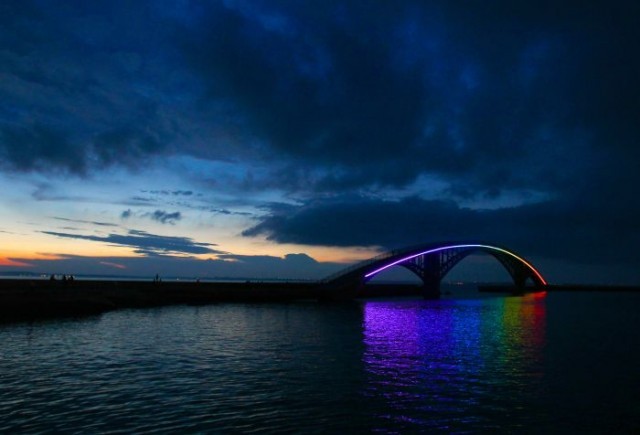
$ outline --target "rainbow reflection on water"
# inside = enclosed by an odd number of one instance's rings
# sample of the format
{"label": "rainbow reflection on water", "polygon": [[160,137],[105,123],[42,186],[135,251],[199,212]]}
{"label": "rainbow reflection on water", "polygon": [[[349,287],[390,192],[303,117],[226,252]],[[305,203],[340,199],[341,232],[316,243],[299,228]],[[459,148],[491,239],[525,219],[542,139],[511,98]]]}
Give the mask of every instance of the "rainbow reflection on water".
{"label": "rainbow reflection on water", "polygon": [[[369,395],[381,396],[395,413],[388,413],[391,424],[407,429],[418,427],[424,429],[463,428],[489,428],[498,415],[528,414],[517,419],[520,423],[541,418],[542,407],[535,401],[543,370],[543,351],[545,344],[545,299],[531,295],[523,297],[446,300],[427,303],[420,301],[368,302],[364,307],[364,363],[368,376]],[[505,402],[504,396],[514,398]]]}

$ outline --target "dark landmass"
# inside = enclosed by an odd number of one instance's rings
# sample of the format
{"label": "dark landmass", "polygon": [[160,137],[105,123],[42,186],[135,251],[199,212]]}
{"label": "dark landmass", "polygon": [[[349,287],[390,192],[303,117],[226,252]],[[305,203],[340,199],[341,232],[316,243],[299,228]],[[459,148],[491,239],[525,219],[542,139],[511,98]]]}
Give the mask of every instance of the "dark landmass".
{"label": "dark landmass", "polygon": [[284,302],[320,298],[319,287],[316,283],[300,282],[203,282],[165,281],[161,282],[145,281],[85,280],[61,281],[15,279],[0,279],[0,321],[9,321],[52,317],[93,315],[116,309],[153,307],[184,304],[193,305],[200,305],[224,302]]}
{"label": "dark landmass", "polygon": [[640,286],[618,285],[574,285],[567,284],[563,285],[549,285],[547,288],[548,291],[581,291],[579,292],[588,291],[611,292],[640,292]]}
{"label": "dark landmass", "polygon": [[[227,302],[260,303],[279,303],[306,300],[326,300],[329,291],[318,282],[289,282],[257,281],[235,282],[153,281],[127,280],[94,280],[52,281],[40,279],[0,279],[0,322],[7,322],[55,317],[75,317],[98,314],[117,309],[155,307],[173,305],[200,305]],[[372,284],[364,287],[358,294],[359,298],[410,296],[421,296],[420,285],[400,284]],[[549,285],[546,291],[631,291],[640,292],[640,286]],[[524,293],[509,285],[479,285],[478,291],[518,294]]]}
{"label": "dark landmass", "polygon": [[[14,321],[58,317],[76,317],[99,314],[116,309],[156,307],[174,305],[201,305],[228,302],[259,303],[278,303],[311,300],[317,301],[332,299],[325,297],[331,292],[317,282],[269,281],[220,282],[174,281],[108,280],[83,280],[79,279],[63,281],[59,280],[35,279],[0,279],[0,322]],[[419,296],[421,291],[420,286],[396,284],[375,284],[364,287],[358,296],[363,298],[374,297],[405,296]]]}
{"label": "dark landmass", "polygon": [[[603,285],[589,285],[567,284],[550,284],[543,289],[548,292],[569,291],[582,292],[587,291],[610,292],[640,292],[640,286]],[[511,285],[498,284],[496,285],[479,285],[477,289],[481,292],[512,293],[516,294],[521,293],[525,293],[520,289],[518,289]],[[536,291],[534,288],[525,290],[525,292]]]}

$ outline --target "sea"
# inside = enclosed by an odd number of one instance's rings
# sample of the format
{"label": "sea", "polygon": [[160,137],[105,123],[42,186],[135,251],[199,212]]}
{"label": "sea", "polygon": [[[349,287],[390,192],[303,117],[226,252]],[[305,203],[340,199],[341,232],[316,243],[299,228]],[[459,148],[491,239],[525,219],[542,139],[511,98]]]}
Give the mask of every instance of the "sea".
{"label": "sea", "polygon": [[306,302],[274,304],[228,304],[119,310],[92,317],[0,324],[0,433],[128,434],[133,433],[574,433],[640,433],[640,294],[626,292],[552,292],[513,296],[454,291],[437,301],[412,298],[359,300],[337,304]]}

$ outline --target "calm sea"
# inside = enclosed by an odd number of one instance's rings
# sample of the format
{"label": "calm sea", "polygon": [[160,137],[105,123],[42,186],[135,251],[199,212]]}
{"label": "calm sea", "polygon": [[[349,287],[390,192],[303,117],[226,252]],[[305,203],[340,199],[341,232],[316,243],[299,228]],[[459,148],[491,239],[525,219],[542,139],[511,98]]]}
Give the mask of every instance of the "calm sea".
{"label": "calm sea", "polygon": [[343,305],[308,303],[255,305],[227,304],[208,306],[116,311],[92,318],[0,325],[0,433],[153,433],[176,432],[226,433],[338,433],[359,432],[404,433],[427,432],[625,433],[640,431],[640,293],[588,293],[559,293],[519,297],[469,295],[433,301],[411,300],[361,301]]}

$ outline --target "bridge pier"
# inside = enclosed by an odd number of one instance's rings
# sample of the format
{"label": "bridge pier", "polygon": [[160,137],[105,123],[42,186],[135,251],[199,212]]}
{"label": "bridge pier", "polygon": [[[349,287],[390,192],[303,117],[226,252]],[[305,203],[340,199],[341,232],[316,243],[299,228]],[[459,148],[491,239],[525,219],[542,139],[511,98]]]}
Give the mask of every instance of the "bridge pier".
{"label": "bridge pier", "polygon": [[401,265],[403,266],[419,276],[423,283],[422,290],[423,299],[438,299],[441,295],[440,286],[441,280],[443,276],[442,271],[442,259],[440,255],[427,256],[418,257]]}
{"label": "bridge pier", "polygon": [[528,278],[521,273],[517,273],[514,277],[514,283],[516,291],[519,292],[524,293],[526,290],[526,278]]}
{"label": "bridge pier", "polygon": [[436,276],[423,276],[422,278],[423,282],[422,293],[423,298],[427,300],[439,299],[441,295],[440,286],[440,279]]}
{"label": "bridge pier", "polygon": [[334,283],[332,284],[322,286],[318,295],[318,301],[323,302],[343,302],[355,299],[362,290],[364,286],[364,280],[359,280],[354,282],[347,281]]}

